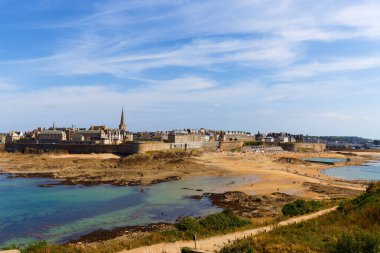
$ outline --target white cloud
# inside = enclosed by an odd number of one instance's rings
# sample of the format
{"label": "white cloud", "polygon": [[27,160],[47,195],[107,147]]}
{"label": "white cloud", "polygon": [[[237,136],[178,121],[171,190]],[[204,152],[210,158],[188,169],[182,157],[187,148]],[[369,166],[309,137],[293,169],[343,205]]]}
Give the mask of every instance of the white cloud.
{"label": "white cloud", "polygon": [[350,71],[356,71],[368,69],[379,68],[380,66],[380,57],[372,56],[374,57],[358,57],[350,58],[330,59],[326,61],[316,61],[312,63],[301,64],[290,67],[286,69],[278,74],[279,77],[291,78],[304,77],[310,77],[323,74]]}
{"label": "white cloud", "polygon": [[353,119],[353,117],[354,116],[345,114],[333,112],[322,112],[324,113],[315,114],[315,116],[321,119],[336,120],[340,121],[342,120],[344,121]]}

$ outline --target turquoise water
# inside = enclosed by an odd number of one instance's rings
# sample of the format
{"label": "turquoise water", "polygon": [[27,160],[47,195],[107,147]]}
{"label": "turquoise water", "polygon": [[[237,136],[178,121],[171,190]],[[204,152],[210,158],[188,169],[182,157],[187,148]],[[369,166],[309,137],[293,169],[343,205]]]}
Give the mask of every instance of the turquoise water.
{"label": "turquoise water", "polygon": [[106,229],[123,226],[141,225],[159,222],[173,222],[181,216],[201,216],[220,211],[218,207],[213,206],[207,198],[196,200],[185,197],[191,195],[202,195],[197,189],[202,189],[206,192],[223,192],[229,190],[232,185],[254,180],[254,176],[240,177],[210,177],[194,178],[164,183],[149,187],[145,187],[142,193],[139,187],[121,187],[108,185],[92,186],[57,186],[50,188],[38,187],[37,185],[52,182],[52,180],[42,179],[28,179],[22,178],[8,179],[6,175],[0,175],[0,246],[15,244],[22,245],[37,240],[45,240],[51,242],[65,242],[69,240],[76,239],[81,235],[100,229]]}
{"label": "turquoise water", "polygon": [[364,165],[360,166],[349,166],[333,168],[324,170],[324,174],[334,177],[352,180],[380,180],[380,162],[376,161],[378,162],[370,162]]}
{"label": "turquoise water", "polygon": [[314,162],[318,162],[331,163],[342,162],[346,162],[347,160],[343,158],[308,158],[304,159],[305,161]]}

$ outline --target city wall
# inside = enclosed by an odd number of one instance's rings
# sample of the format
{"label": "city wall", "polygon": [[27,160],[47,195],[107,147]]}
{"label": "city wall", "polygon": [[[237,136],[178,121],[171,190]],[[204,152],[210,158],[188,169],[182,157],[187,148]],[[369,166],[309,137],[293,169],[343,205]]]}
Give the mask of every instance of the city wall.
{"label": "city wall", "polygon": [[72,154],[79,154],[102,153],[110,153],[129,154],[133,154],[136,152],[137,148],[131,143],[120,145],[101,145],[79,144],[40,144],[18,143],[5,143],[5,149],[9,152],[25,152],[25,150],[29,148],[32,149],[41,150],[45,152],[49,152],[60,151],[64,150]]}
{"label": "city wall", "polygon": [[221,143],[220,147],[221,151],[230,151],[238,149],[241,149],[243,147],[243,143],[245,142],[239,141],[225,141]]}
{"label": "city wall", "polygon": [[295,152],[322,152],[326,150],[326,145],[322,143],[281,143],[280,146],[285,150]]}
{"label": "city wall", "polygon": [[24,153],[27,149],[41,150],[45,152],[66,151],[72,154],[108,153],[123,154],[127,155],[144,153],[151,151],[163,151],[173,149],[181,149],[185,150],[194,149],[201,149],[207,151],[217,151],[219,148],[223,151],[230,151],[242,147],[243,142],[223,142],[219,146],[219,142],[213,141],[215,142],[199,142],[177,143],[151,142],[132,142],[119,145],[102,145],[80,144],[46,144],[24,143],[8,143],[4,145],[7,152],[20,152]]}

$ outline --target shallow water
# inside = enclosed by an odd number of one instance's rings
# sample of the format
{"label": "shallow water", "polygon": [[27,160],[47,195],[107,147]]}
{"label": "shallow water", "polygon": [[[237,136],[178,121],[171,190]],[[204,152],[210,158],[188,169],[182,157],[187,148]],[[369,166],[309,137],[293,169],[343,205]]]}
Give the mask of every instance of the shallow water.
{"label": "shallow water", "polygon": [[[107,185],[91,186],[57,186],[50,188],[38,187],[39,184],[51,183],[53,180],[20,178],[7,180],[6,175],[0,175],[0,246],[13,244],[21,245],[38,240],[45,240],[51,242],[65,242],[72,239],[76,239],[81,235],[97,230],[123,226],[141,225],[160,222],[173,222],[181,216],[201,216],[220,211],[220,208],[213,206],[207,198],[196,200],[185,197],[191,195],[200,195],[204,192],[222,192],[231,190],[232,186],[255,180],[254,176],[226,177],[203,177],[163,183],[145,188],[141,193],[141,187],[124,187]],[[203,192],[195,191],[202,188]]]}
{"label": "shallow water", "polygon": [[340,162],[344,162],[348,161],[344,158],[308,158],[304,159],[306,161],[313,162],[317,162],[332,163]]}
{"label": "shallow water", "polygon": [[360,166],[349,166],[333,168],[324,170],[324,174],[328,176],[330,176],[344,179],[355,180],[380,180],[380,161],[375,161],[377,162],[370,162],[364,165]]}

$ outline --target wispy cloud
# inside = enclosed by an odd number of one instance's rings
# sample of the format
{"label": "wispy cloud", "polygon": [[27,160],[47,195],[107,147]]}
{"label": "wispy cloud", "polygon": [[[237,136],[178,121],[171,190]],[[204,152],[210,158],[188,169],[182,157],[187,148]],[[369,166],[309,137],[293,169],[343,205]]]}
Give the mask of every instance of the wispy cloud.
{"label": "wispy cloud", "polygon": [[326,61],[318,61],[310,63],[296,65],[289,68],[279,73],[279,77],[284,77],[288,78],[291,77],[295,78],[300,77],[310,77],[324,74],[329,73],[333,73],[349,71],[356,71],[376,68],[380,68],[380,56],[372,56],[370,57],[358,57],[350,58],[330,59]]}
{"label": "wispy cloud", "polygon": [[[12,45],[0,49],[0,75],[12,76],[12,82],[0,81],[1,105],[10,107],[28,119],[55,117],[57,111],[66,119],[77,113],[77,122],[88,122],[90,118],[106,118],[110,111],[125,105],[140,124],[150,125],[147,119],[159,121],[167,126],[177,122],[190,123],[201,120],[210,124],[220,121],[231,126],[241,124],[248,128],[258,126],[284,125],[292,129],[300,125],[322,130],[323,122],[354,122],[343,107],[359,109],[352,115],[371,118],[365,107],[380,108],[375,97],[380,94],[379,83],[372,72],[380,67],[380,56],[377,49],[380,43],[380,22],[379,18],[380,4],[374,1],[351,1],[237,0],[203,1],[135,0],[126,1],[109,0],[78,4],[63,11],[50,1],[28,4],[24,22],[28,26],[19,26],[17,33],[8,32],[9,41],[25,40],[20,34],[27,37],[36,46],[42,41],[49,41],[29,54]],[[43,11],[56,11],[57,19],[52,12],[47,20],[39,15],[27,15],[29,11]],[[163,123],[163,117],[169,114],[173,117],[172,121]],[[20,23],[8,18],[6,24],[16,26]],[[9,83],[22,83],[24,89],[18,89]],[[266,123],[256,122],[254,117],[266,119]],[[15,121],[11,113],[6,116],[9,121]],[[317,121],[319,126],[307,123]],[[219,120],[224,117],[235,120]],[[87,117],[88,111],[94,114]]]}

